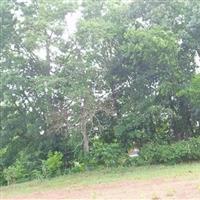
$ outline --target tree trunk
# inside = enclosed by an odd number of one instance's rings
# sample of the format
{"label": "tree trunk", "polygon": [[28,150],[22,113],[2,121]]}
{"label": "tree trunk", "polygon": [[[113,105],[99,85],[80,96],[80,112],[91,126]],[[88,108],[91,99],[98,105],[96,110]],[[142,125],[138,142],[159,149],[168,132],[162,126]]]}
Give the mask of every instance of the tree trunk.
{"label": "tree trunk", "polygon": [[117,100],[116,93],[115,93],[113,84],[111,84],[111,92],[112,94],[111,95],[113,104],[114,110],[117,116],[118,119],[120,117],[119,106],[117,102]]}
{"label": "tree trunk", "polygon": [[81,130],[82,128],[81,132],[83,137],[83,148],[84,154],[88,154],[89,150],[89,138],[87,132],[86,122],[83,122],[82,125]]}
{"label": "tree trunk", "polygon": [[85,155],[89,153],[89,138],[87,132],[87,118],[88,118],[86,106],[86,100],[87,99],[83,98],[83,104],[81,110],[81,132],[83,139],[83,150]]}
{"label": "tree trunk", "polygon": [[50,45],[48,39],[46,42],[46,64],[44,72],[46,76],[49,76],[50,74],[51,65],[50,56]]}

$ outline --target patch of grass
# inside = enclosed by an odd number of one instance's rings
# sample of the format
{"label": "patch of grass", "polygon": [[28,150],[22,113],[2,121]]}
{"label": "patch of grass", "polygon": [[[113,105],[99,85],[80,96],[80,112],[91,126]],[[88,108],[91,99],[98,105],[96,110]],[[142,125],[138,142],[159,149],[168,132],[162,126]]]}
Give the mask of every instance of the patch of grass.
{"label": "patch of grass", "polygon": [[182,164],[170,166],[160,165],[151,166],[133,167],[106,168],[98,169],[94,171],[88,171],[80,173],[74,174],[65,175],[58,177],[50,179],[46,179],[41,181],[34,181],[12,185],[10,186],[5,186],[0,188],[0,199],[11,197],[21,196],[32,193],[51,190],[51,189],[66,188],[70,189],[72,187],[77,187],[85,185],[97,184],[106,183],[117,181],[130,180],[147,180],[159,178],[168,178],[184,176],[184,179],[190,179],[196,177],[200,177],[199,170],[200,172],[200,163],[191,163],[187,164]]}
{"label": "patch of grass", "polygon": [[169,191],[168,189],[166,196],[169,197],[173,197],[174,196],[176,192],[175,189],[170,189]]}
{"label": "patch of grass", "polygon": [[197,185],[197,189],[200,193],[200,185]]}
{"label": "patch of grass", "polygon": [[158,197],[156,193],[155,192],[152,196],[152,200],[159,200],[161,198]]}

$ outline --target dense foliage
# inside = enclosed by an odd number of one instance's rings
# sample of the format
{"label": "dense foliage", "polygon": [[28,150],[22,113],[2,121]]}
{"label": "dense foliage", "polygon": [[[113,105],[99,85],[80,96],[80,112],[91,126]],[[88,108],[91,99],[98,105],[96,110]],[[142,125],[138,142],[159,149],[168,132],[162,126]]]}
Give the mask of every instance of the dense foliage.
{"label": "dense foliage", "polygon": [[199,160],[200,158],[200,138],[198,137],[196,138],[190,138],[189,140],[185,141],[183,140],[176,143],[174,143],[170,145],[164,145],[150,144],[143,147],[141,153],[140,159],[149,164],[165,163],[172,164],[178,163],[186,161],[192,161]]}
{"label": "dense foliage", "polygon": [[[200,78],[199,74],[200,40],[199,34],[200,22],[200,7],[199,0],[185,0],[155,1],[137,0],[133,1],[111,0],[102,1],[92,0],[77,1],[65,0],[22,0],[18,1],[10,0],[5,0],[0,2],[0,24],[1,28],[0,37],[0,67],[1,71],[0,82],[1,87],[0,102],[1,119],[0,124],[0,184],[10,183],[37,178],[45,178],[71,171],[75,172],[85,170],[98,165],[111,166],[135,164],[173,163],[200,159],[199,147],[200,121]],[[128,158],[127,152],[133,147],[133,142],[142,150],[139,158],[132,159]],[[76,29],[72,33],[69,21],[76,21]]]}

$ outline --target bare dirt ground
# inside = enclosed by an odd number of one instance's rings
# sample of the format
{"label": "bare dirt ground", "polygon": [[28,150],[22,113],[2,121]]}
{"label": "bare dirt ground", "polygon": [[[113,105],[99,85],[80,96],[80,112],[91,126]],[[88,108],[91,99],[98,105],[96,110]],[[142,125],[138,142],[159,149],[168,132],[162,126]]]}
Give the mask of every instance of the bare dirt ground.
{"label": "bare dirt ground", "polygon": [[200,178],[195,179],[195,178],[187,180],[174,178],[172,179],[158,179],[143,181],[145,180],[137,181],[127,181],[115,182],[103,184],[98,184],[86,186],[74,187],[68,187],[49,191],[32,193],[32,194],[15,198],[19,200],[42,199],[52,200],[63,199],[114,199],[150,199],[154,200],[163,199],[176,199],[180,200],[189,199],[200,200]]}

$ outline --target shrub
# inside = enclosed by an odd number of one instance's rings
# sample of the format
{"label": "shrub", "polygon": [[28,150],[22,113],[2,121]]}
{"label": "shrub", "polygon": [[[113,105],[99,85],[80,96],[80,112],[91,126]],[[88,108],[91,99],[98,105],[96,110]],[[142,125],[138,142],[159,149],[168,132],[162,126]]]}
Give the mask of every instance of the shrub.
{"label": "shrub", "polygon": [[123,166],[127,167],[132,166],[139,166],[148,165],[149,163],[140,156],[138,157],[133,157],[135,158],[130,157],[126,157],[126,159],[124,163],[123,162]]}
{"label": "shrub", "polygon": [[23,151],[19,153],[17,159],[14,164],[3,170],[3,176],[7,183],[7,184],[11,184],[17,182],[21,182],[26,180],[29,179],[29,175],[30,171],[27,164],[28,164],[28,158],[26,154]]}
{"label": "shrub", "polygon": [[4,173],[1,167],[0,168],[0,186],[5,185],[7,181],[6,180],[4,174]]}
{"label": "shrub", "polygon": [[61,152],[57,152],[57,151],[53,153],[51,152],[49,152],[47,160],[43,161],[42,166],[42,170],[44,177],[53,176],[57,175],[61,172],[61,168],[63,164],[62,157],[63,159],[63,154]]}
{"label": "shrub", "polygon": [[5,154],[7,149],[5,148],[0,148],[0,164],[1,162],[0,167],[0,186],[3,185],[7,184],[6,183],[6,181],[4,175],[3,169],[4,167],[3,162],[3,158]]}
{"label": "shrub", "polygon": [[109,143],[111,144],[105,143],[104,143],[98,140],[94,140],[94,142],[89,155],[89,161],[88,159],[89,164],[96,165],[103,165],[107,167],[114,167],[120,165],[123,155],[123,152],[118,143]]}
{"label": "shrub", "polygon": [[26,178],[26,171],[22,163],[18,160],[11,166],[10,166],[7,168],[3,170],[4,177],[7,182],[8,185],[14,183],[18,180],[23,179],[25,176]]}
{"label": "shrub", "polygon": [[73,163],[73,167],[71,168],[71,172],[76,173],[85,171],[85,167],[84,163],[82,163],[74,161]]}
{"label": "shrub", "polygon": [[32,171],[31,174],[31,178],[33,179],[42,180],[44,177],[41,171],[36,169]]}
{"label": "shrub", "polygon": [[151,164],[164,163],[173,164],[187,161],[191,161],[200,160],[200,137],[196,137],[198,138],[191,138],[187,140],[179,141],[179,142],[168,145],[164,145],[148,144],[143,147],[140,152],[140,159],[144,160],[145,163]]}

